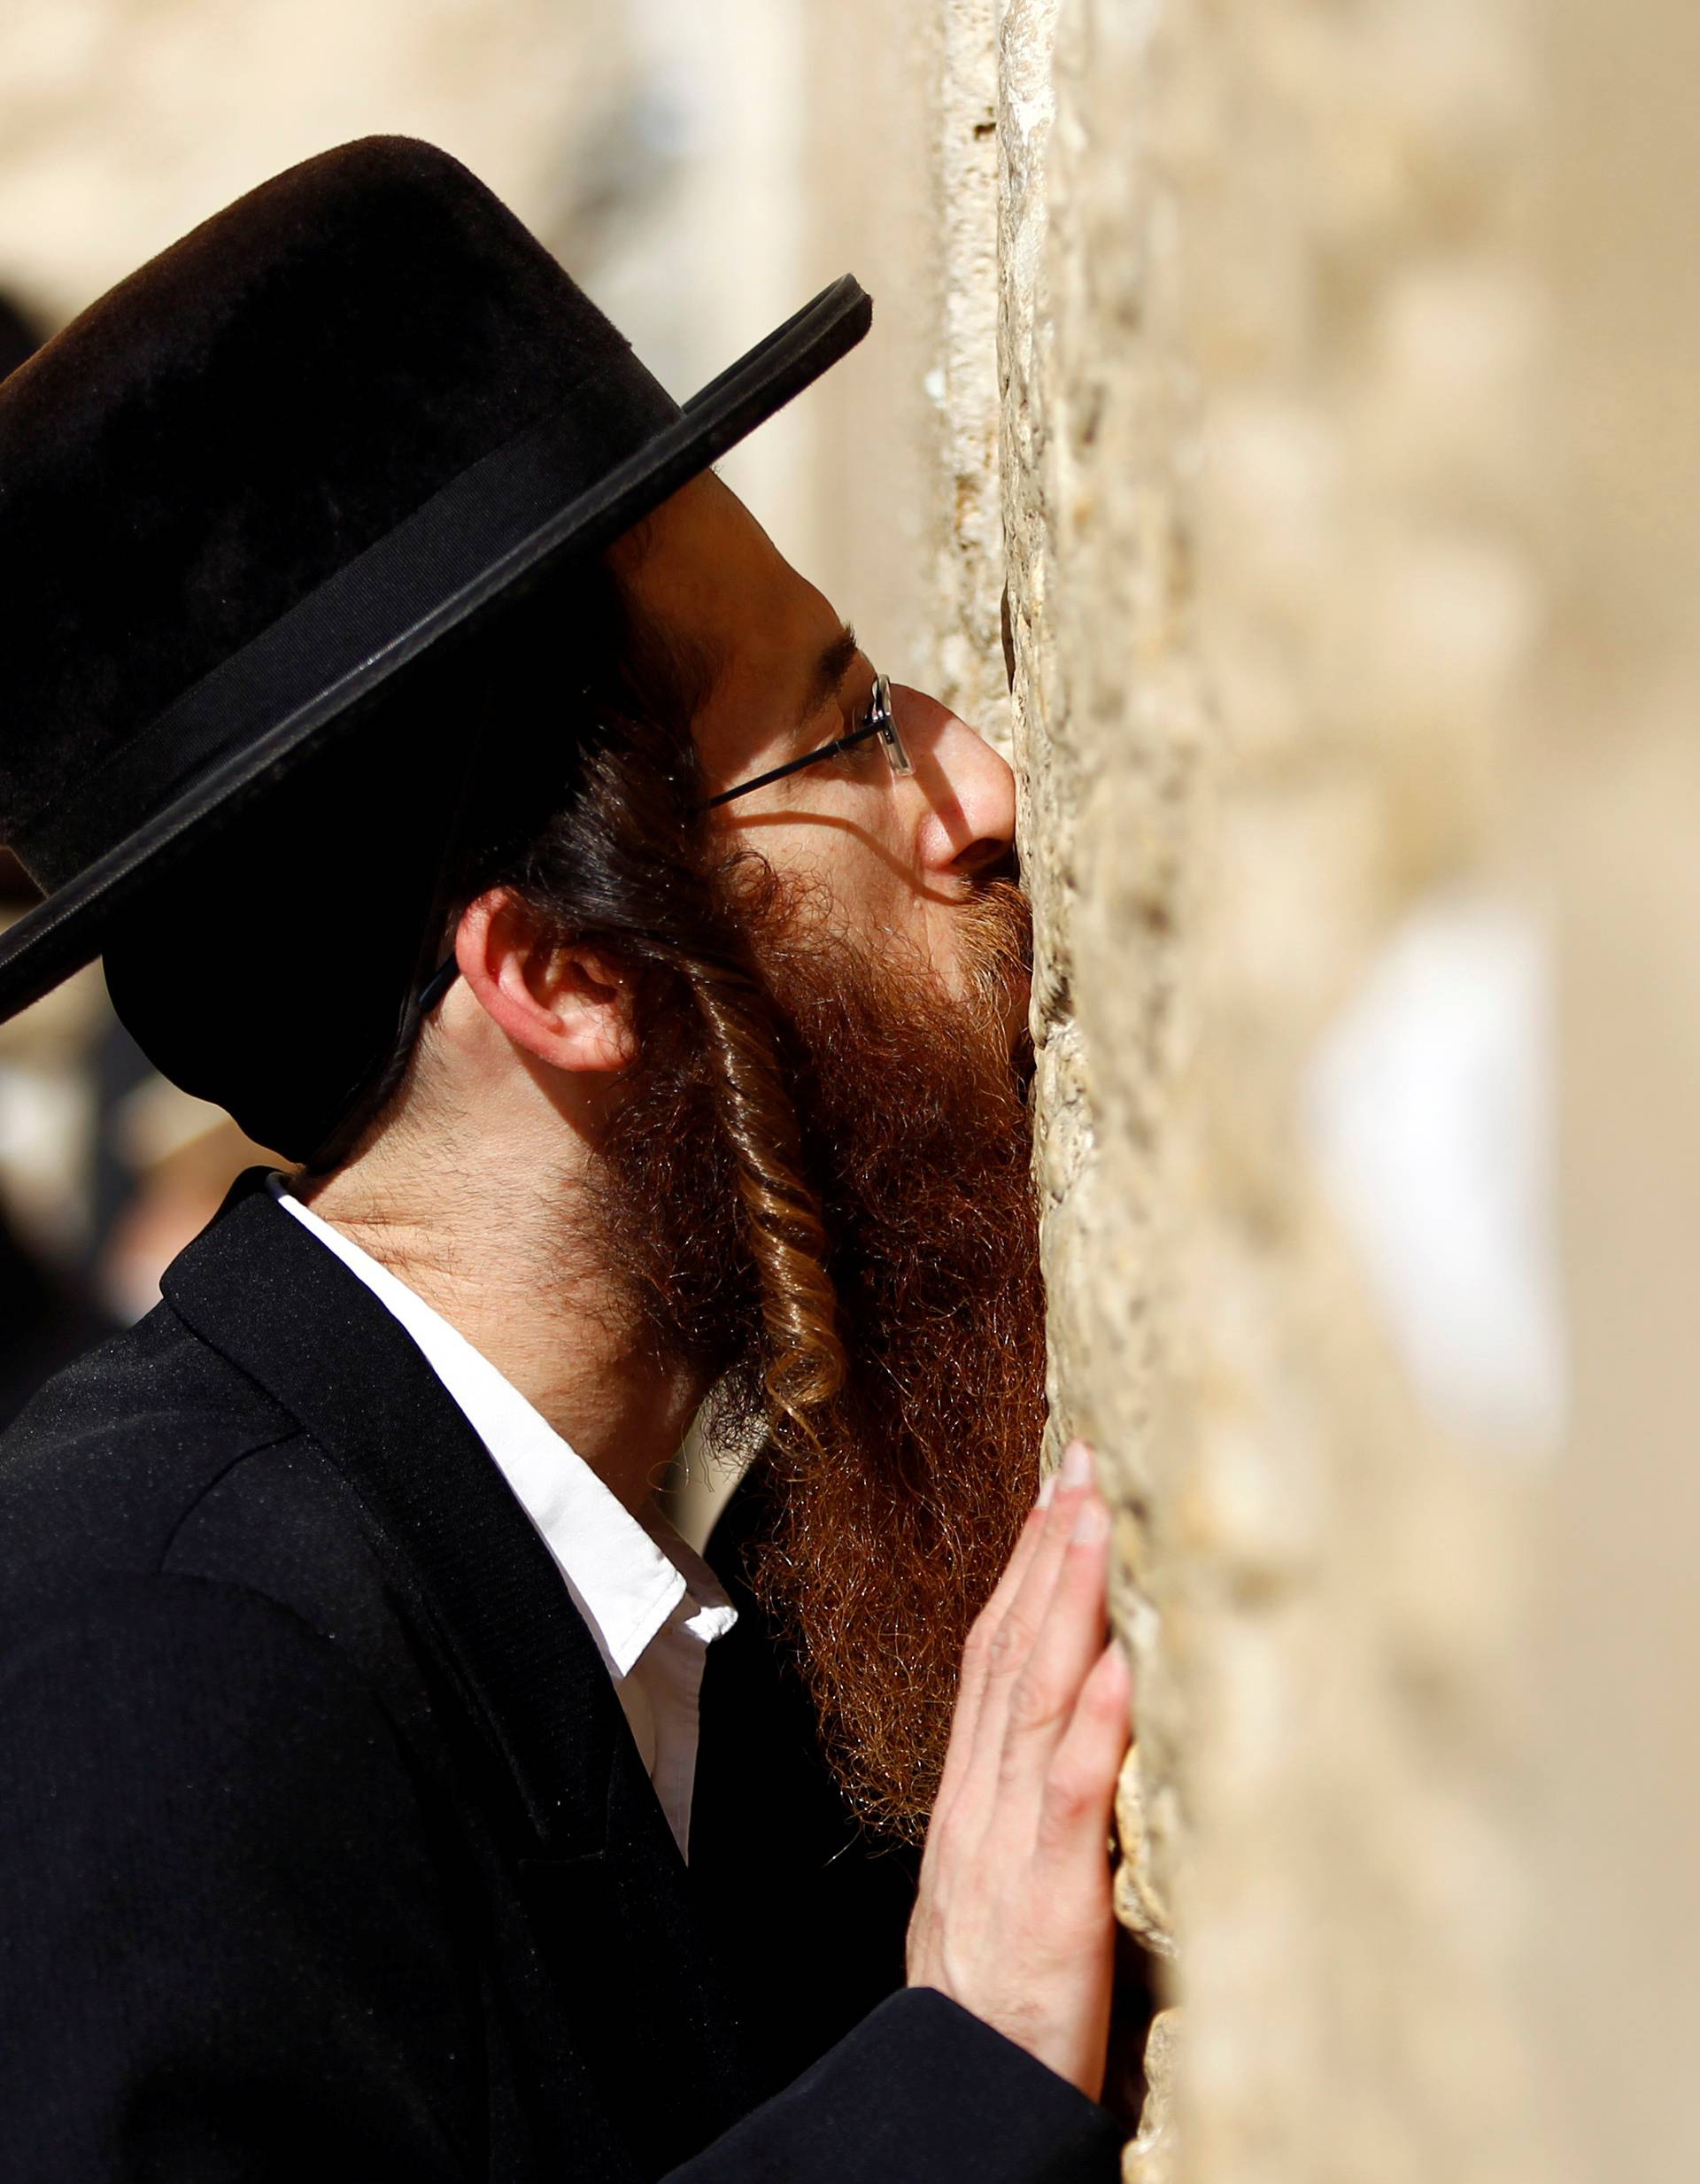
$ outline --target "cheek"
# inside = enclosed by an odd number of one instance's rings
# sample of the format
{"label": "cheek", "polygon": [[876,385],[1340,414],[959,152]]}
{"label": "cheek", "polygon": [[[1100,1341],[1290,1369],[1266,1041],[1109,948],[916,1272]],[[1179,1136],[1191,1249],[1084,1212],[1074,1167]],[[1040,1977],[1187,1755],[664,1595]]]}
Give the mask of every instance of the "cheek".
{"label": "cheek", "polygon": [[799,877],[823,892],[830,904],[832,922],[838,930],[871,935],[920,930],[924,922],[912,845],[900,845],[868,823],[865,814],[828,809],[824,799],[808,817],[750,829],[749,846],[761,852],[781,875]]}
{"label": "cheek", "polygon": [[915,898],[914,875],[885,846],[863,835],[836,832],[827,842],[813,845],[820,874],[848,912],[866,919],[891,918]]}

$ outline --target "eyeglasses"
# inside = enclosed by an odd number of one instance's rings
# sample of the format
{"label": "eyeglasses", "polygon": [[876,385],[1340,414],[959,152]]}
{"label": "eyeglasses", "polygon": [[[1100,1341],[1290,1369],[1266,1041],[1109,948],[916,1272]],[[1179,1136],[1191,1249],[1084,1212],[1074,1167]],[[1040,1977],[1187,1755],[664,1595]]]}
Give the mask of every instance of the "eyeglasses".
{"label": "eyeglasses", "polygon": [[699,809],[710,810],[818,763],[833,758],[872,738],[878,738],[895,777],[913,775],[914,766],[900,737],[892,712],[888,678],[883,674],[875,675],[869,711],[857,726],[845,735],[707,800]]}

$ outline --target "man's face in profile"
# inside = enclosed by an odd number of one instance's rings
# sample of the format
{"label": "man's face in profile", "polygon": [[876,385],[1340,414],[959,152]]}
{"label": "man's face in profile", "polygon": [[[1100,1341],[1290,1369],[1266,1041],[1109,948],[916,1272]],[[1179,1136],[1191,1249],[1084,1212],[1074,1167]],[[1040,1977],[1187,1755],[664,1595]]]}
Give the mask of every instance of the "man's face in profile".
{"label": "man's face in profile", "polygon": [[[1014,783],[1007,764],[976,732],[920,692],[893,685],[892,703],[914,774],[897,776],[875,738],[710,813],[709,847],[775,1008],[792,1118],[749,1117],[752,1142],[796,1133],[790,1151],[819,1208],[831,1322],[843,1351],[843,1380],[831,1399],[797,1417],[770,1400],[777,1348],[806,1341],[813,1307],[803,1251],[796,1298],[758,1297],[727,1265],[749,1212],[747,1180],[681,1149],[712,1139],[686,1070],[641,1065],[612,1141],[606,1219],[613,1248],[653,1304],[662,1340],[694,1350],[720,1378],[710,1436],[730,1450],[764,1437],[777,1483],[755,1575],[771,1609],[792,1626],[846,1785],[869,1817],[910,1830],[929,1810],[963,1640],[1032,1499],[1044,1410],[1042,1313],[1026,1096],[1029,921],[1013,878]],[[719,794],[846,733],[864,716],[875,670],[822,595],[789,568],[729,490],[708,476],[667,504],[614,571],[642,617],[696,662],[701,694],[692,723],[708,794]]]}
{"label": "man's face in profile", "polygon": [[[977,732],[923,692],[892,682],[892,702],[915,773],[896,782],[877,739],[721,807],[710,823],[790,879],[823,882],[834,929],[871,955],[928,969],[945,993],[961,992],[962,907],[979,879],[1010,864],[1016,818],[1014,778],[1007,763]],[[611,557],[616,578],[644,616],[698,664],[700,694],[692,725],[708,794],[719,794],[851,730],[866,713],[875,669],[828,600],[786,562],[736,496],[710,473],[676,494]]]}

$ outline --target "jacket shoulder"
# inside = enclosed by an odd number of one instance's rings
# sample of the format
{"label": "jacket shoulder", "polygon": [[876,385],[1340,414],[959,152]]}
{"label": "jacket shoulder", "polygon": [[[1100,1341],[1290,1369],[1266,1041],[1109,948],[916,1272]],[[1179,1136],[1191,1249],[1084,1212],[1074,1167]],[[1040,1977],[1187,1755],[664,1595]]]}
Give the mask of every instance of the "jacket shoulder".
{"label": "jacket shoulder", "polygon": [[58,1597],[103,1574],[158,1570],[202,1500],[235,1467],[299,1437],[300,1425],[280,1405],[197,1336],[165,1304],[135,1326],[97,1348],[50,1379],[0,1438],[0,1591],[13,1608]]}

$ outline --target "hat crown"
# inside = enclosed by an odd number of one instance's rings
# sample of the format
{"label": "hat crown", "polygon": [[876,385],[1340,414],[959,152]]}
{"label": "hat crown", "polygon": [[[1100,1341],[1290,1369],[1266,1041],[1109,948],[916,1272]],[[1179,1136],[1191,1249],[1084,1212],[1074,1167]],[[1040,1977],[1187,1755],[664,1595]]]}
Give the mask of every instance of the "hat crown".
{"label": "hat crown", "polygon": [[[259,1141],[300,1156],[355,1127],[403,1064],[417,1028],[426,953],[443,930],[460,786],[489,756],[475,721],[497,645],[528,596],[553,615],[548,585],[640,520],[844,355],[869,329],[870,300],[844,275],[679,407],[537,241],[457,161],[411,139],[370,138],[308,161],[240,199],[97,303],[0,387],[0,576],[10,613],[0,707],[0,832],[47,895],[0,935],[0,1021],[102,952],[114,1003],[151,1060],[179,1084],[226,1105]],[[550,689],[506,729],[565,769],[573,738]],[[305,960],[317,973],[311,1036],[284,1030],[271,1001]],[[327,905],[336,929],[303,937],[313,904]]]}
{"label": "hat crown", "polygon": [[[582,410],[589,470],[609,457],[634,380],[643,384],[642,429],[653,428],[656,390],[618,333],[502,203],[446,153],[406,138],[375,137],[321,155],[267,182],[198,228],[97,302],[0,387],[0,577],[10,608],[0,763],[0,833],[31,863],[31,822],[70,795],[99,801],[99,769],[176,699],[468,469],[544,418]],[[117,840],[144,816],[116,801],[107,832]]]}

